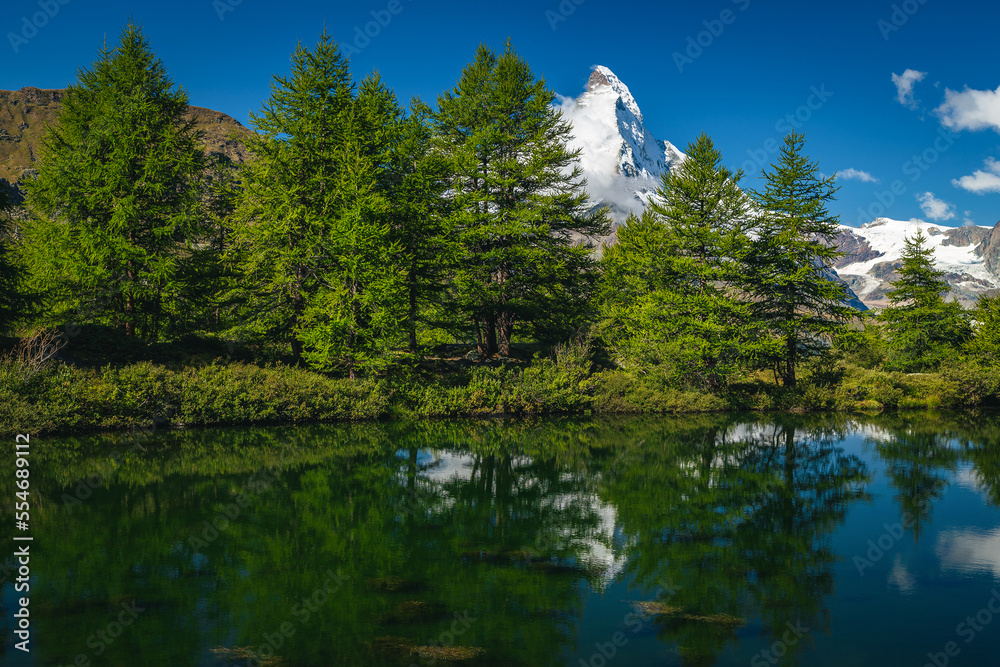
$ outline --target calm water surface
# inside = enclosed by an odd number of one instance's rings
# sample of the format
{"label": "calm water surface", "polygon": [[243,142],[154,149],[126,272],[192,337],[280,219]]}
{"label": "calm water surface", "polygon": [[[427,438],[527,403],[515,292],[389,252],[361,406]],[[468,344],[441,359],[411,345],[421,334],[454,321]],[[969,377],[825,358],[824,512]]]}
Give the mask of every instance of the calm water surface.
{"label": "calm water surface", "polygon": [[[14,649],[10,631],[17,598],[10,576],[1,578],[5,637],[0,662],[10,665],[289,665],[591,665],[829,665],[1000,666],[1000,417],[992,414],[913,414],[872,418],[731,416],[695,418],[403,424],[160,433],[131,440],[126,436],[32,441],[31,654]],[[5,510],[14,500],[12,466],[7,463],[0,487]],[[10,545],[13,531],[5,520],[0,539]]]}

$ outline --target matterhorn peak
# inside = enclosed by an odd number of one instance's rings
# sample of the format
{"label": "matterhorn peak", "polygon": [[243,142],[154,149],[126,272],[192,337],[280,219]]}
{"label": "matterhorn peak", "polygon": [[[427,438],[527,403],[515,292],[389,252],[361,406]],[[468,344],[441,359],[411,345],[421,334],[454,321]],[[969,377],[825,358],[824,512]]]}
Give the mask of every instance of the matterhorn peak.
{"label": "matterhorn peak", "polygon": [[587,91],[590,92],[601,86],[613,87],[614,82],[621,82],[610,69],[602,66],[596,66],[591,74],[587,84]]}
{"label": "matterhorn peak", "polygon": [[588,188],[595,201],[609,205],[615,222],[623,222],[630,211],[638,213],[647,205],[659,185],[661,176],[685,158],[670,142],[656,140],[645,126],[642,113],[628,87],[607,67],[595,66],[590,75],[585,92],[575,100],[565,99],[560,106],[564,117],[572,123],[575,137],[572,146],[581,150],[581,165],[588,180]]}
{"label": "matterhorn peak", "polygon": [[629,88],[609,68],[598,65],[593,69],[587,84],[587,94],[594,95],[607,95],[621,101],[622,106],[635,117],[640,125],[643,121],[642,113]]}

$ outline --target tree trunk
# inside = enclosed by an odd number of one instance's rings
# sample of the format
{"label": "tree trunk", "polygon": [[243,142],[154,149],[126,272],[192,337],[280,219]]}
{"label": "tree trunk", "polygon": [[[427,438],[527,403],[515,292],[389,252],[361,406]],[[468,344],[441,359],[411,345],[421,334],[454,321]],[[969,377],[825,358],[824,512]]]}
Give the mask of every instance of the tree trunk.
{"label": "tree trunk", "polygon": [[[136,333],[135,318],[135,300],[133,291],[136,282],[134,269],[132,261],[130,259],[127,264],[126,277],[128,281],[125,308],[126,315],[125,320],[125,329],[127,337],[135,337]],[[131,233],[129,238],[131,243]]]}
{"label": "tree trunk", "polygon": [[298,328],[300,317],[304,309],[304,298],[300,293],[293,296],[293,313],[291,319],[290,343],[291,347],[291,352],[295,365],[302,365],[303,346],[301,342],[297,337],[296,329]]}
{"label": "tree trunk", "polygon": [[497,332],[496,321],[493,316],[489,315],[484,318],[481,330],[481,339],[479,347],[479,351],[481,355],[487,358],[491,358],[495,356],[498,348],[497,343]]}
{"label": "tree trunk", "polygon": [[786,366],[783,381],[784,386],[789,387],[796,387],[796,360],[797,344],[794,336],[790,336],[787,340],[786,361]]}
{"label": "tree trunk", "polygon": [[513,316],[507,312],[502,312],[498,319],[498,323],[499,345],[498,350],[501,357],[509,357],[511,350],[511,342],[513,331]]}

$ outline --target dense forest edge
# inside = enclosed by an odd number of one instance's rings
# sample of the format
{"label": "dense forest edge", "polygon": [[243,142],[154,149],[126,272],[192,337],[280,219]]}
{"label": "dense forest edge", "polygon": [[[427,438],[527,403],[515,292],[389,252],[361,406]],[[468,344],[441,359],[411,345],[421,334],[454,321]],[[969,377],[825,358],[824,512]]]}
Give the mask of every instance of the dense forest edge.
{"label": "dense forest edge", "polygon": [[0,336],[0,431],[42,434],[179,426],[270,424],[500,415],[672,413],[740,411],[871,411],[991,406],[1000,399],[1000,296],[984,296],[973,310],[944,298],[948,288],[922,235],[909,238],[888,308],[864,314],[848,306],[846,289],[831,272],[838,218],[828,211],[837,187],[806,154],[803,135],[789,134],[760,191],[743,190],[706,133],[692,141],[680,166],[663,178],[655,202],[613,231],[608,211],[592,203],[569,139],[573,130],[554,106],[555,95],[508,43],[500,53],[483,46],[433,108],[418,99],[402,106],[376,72],[355,84],[345,55],[325,32],[313,48],[296,47],[288,74],[273,77],[271,96],[253,116],[243,163],[202,149],[184,90],[173,82],[137,26],[130,24],[68,90],[32,171],[14,187],[0,187]]}

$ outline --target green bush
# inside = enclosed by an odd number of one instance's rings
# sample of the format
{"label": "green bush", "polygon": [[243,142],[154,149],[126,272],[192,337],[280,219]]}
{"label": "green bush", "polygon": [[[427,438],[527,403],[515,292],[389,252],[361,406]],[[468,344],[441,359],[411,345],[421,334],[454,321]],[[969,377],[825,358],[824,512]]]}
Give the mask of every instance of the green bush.
{"label": "green bush", "polygon": [[621,414],[628,413],[644,413],[717,412],[729,409],[730,405],[722,398],[706,391],[683,390],[670,387],[664,384],[661,379],[638,375],[627,371],[615,370],[597,374],[592,380],[594,388],[593,411],[597,413]]}

